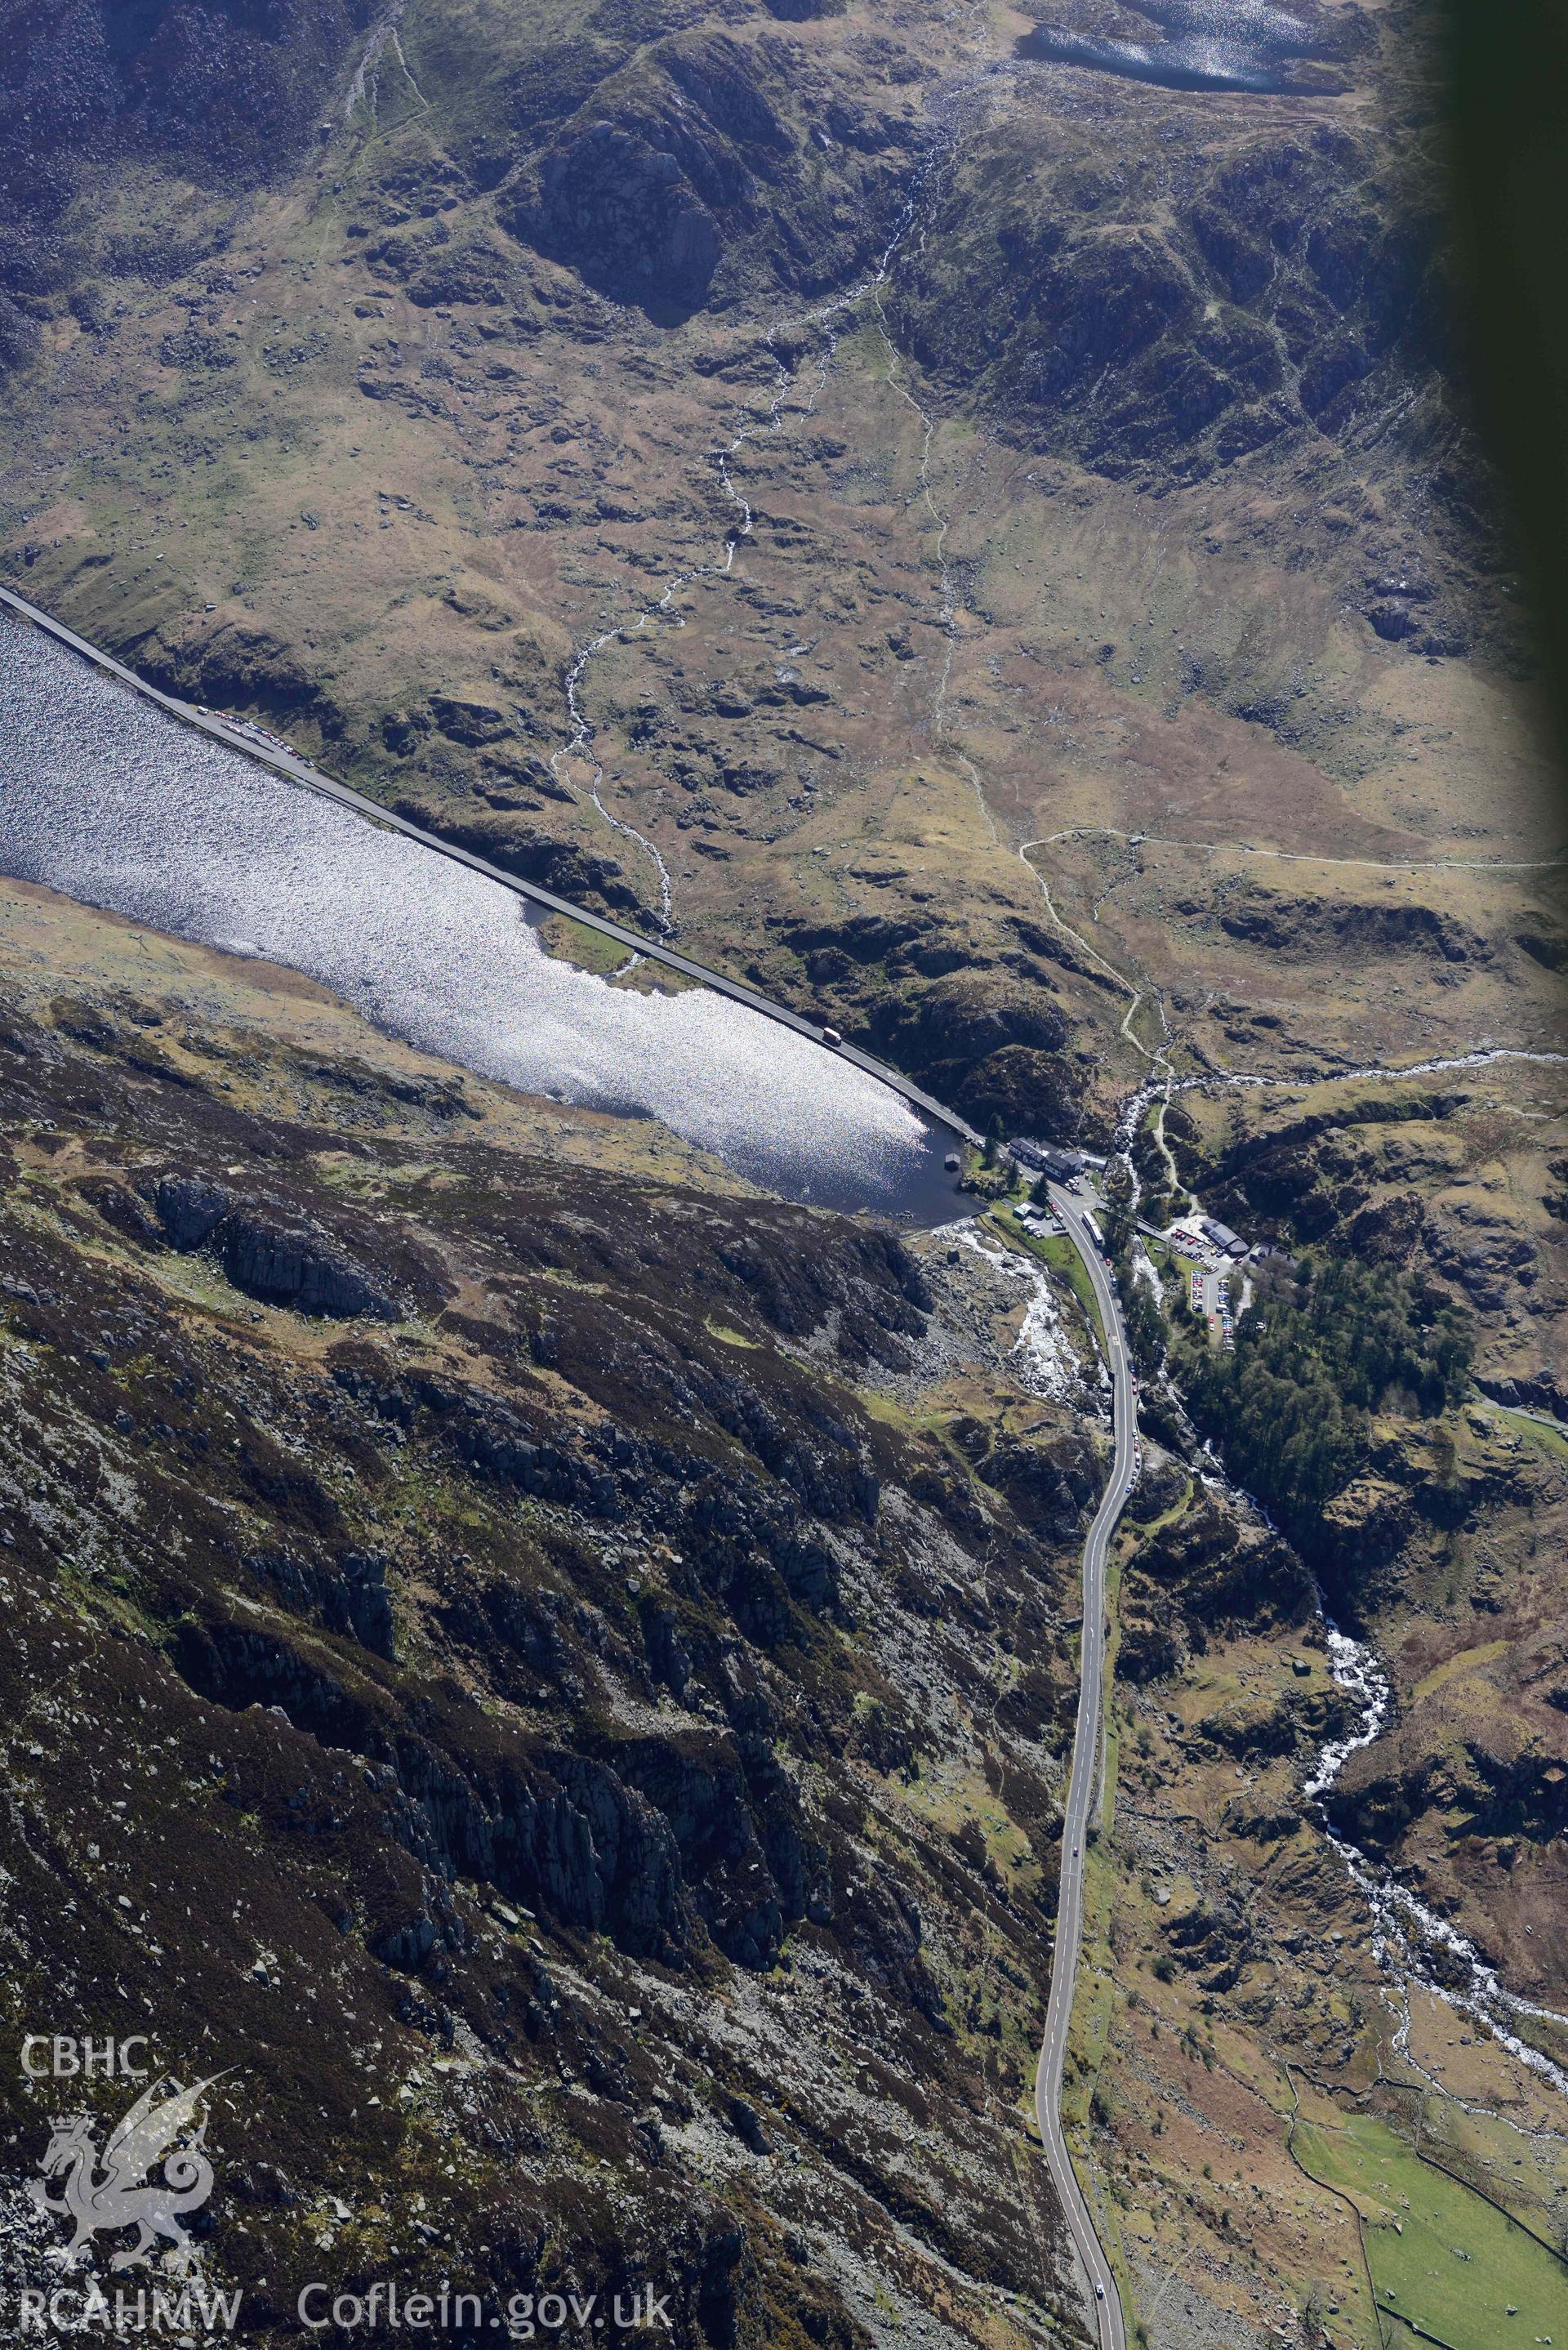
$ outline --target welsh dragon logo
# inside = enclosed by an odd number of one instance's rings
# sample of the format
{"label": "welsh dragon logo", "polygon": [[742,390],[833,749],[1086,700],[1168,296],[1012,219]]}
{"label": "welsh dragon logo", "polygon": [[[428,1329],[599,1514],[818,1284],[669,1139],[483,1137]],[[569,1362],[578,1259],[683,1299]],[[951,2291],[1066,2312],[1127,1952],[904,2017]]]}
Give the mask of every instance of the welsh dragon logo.
{"label": "welsh dragon logo", "polygon": [[[31,2181],[31,2198],[40,2210],[70,2220],[76,2231],[62,2255],[65,2266],[73,2266],[95,2235],[135,2229],[136,2241],[112,2256],[111,2270],[149,2265],[161,2238],[172,2248],[165,2264],[182,2272],[193,2256],[181,2217],[203,2206],[212,2192],[215,2175],[204,2150],[206,2117],[195,2127],[201,2103],[221,2074],[184,2090],[176,2081],[154,2082],[115,2126],[99,2158],[94,2116],[85,2112],[57,2119],[42,2165],[43,2179]],[[50,2198],[45,2181],[63,2179],[60,2199]],[[148,2175],[161,2163],[161,2181],[153,2182]]]}

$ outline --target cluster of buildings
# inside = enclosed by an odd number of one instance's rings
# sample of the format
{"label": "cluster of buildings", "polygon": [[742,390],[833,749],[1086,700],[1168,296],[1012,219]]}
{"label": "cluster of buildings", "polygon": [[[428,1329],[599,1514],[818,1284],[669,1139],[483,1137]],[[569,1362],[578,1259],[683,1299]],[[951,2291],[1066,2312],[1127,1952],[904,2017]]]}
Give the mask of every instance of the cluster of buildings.
{"label": "cluster of buildings", "polygon": [[[1174,1222],[1161,1236],[1180,1253],[1197,1258],[1210,1282],[1219,1275],[1219,1296],[1194,1296],[1194,1308],[1207,1312],[1229,1340],[1232,1321],[1224,1276],[1250,1261],[1259,1263],[1280,1253],[1267,1243],[1253,1245],[1222,1221],[1195,1211]],[[1018,1166],[1061,1186],[1075,1185],[1088,1170],[1105,1168],[1105,1159],[1078,1149],[1016,1136],[1003,1147]],[[1018,1211],[1024,1228],[1045,1232],[1057,1228],[1048,1207],[1043,1202]],[[1085,1219],[1097,1245],[1104,1245],[1092,1215]],[[1201,1289],[1206,1276],[1200,1273],[1193,1277]],[[1144,1224],[1143,1230],[1154,1236],[1155,1227]]]}
{"label": "cluster of buildings", "polygon": [[1173,1245],[1186,1253],[1210,1253],[1238,1263],[1252,1253],[1251,1244],[1228,1226],[1215,1219],[1199,1213],[1177,1220],[1164,1235]]}
{"label": "cluster of buildings", "polygon": [[1028,1138],[1013,1138],[1004,1148],[1018,1164],[1054,1182],[1064,1184],[1072,1182],[1090,1166],[1105,1164],[1088,1154],[1067,1148],[1043,1143]]}

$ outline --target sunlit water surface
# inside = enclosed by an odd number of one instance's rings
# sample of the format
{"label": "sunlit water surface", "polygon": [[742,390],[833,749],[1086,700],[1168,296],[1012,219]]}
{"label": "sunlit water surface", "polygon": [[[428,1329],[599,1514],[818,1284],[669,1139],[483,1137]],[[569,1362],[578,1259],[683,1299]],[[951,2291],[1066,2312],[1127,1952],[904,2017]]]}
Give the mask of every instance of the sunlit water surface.
{"label": "sunlit water surface", "polygon": [[1262,0],[1127,0],[1129,8],[1162,29],[1166,36],[1146,42],[1082,32],[1049,23],[1039,24],[1020,44],[1025,55],[1176,88],[1235,89],[1273,94],[1291,87],[1290,59],[1335,57],[1341,46],[1333,30]]}
{"label": "sunlit water surface", "polygon": [[807,1040],[709,990],[644,996],[546,956],[515,895],[414,842],[385,830],[189,728],[29,625],[0,614],[0,870],[188,939],[284,963],[318,980],[383,1028],[493,1078],[586,1107],[653,1116],[749,1178],[796,1201],[941,1222],[956,1212],[955,1185],[942,1165],[950,1139],[927,1127],[892,1091]]}

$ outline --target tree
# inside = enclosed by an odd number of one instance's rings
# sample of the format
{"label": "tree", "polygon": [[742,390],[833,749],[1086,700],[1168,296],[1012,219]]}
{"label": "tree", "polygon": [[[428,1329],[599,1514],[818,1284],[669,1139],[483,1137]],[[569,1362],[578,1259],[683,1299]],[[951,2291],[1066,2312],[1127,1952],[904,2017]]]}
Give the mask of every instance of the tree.
{"label": "tree", "polygon": [[1465,1390],[1474,1345],[1469,1316],[1420,1278],[1330,1254],[1299,1279],[1268,1275],[1236,1326],[1234,1352],[1217,1356],[1203,1347],[1191,1369],[1189,1402],[1196,1417],[1219,1440],[1232,1473],[1262,1499],[1309,1557],[1314,1548],[1322,1508],[1355,1477],[1365,1458],[1369,1414],[1398,1399],[1430,1419],[1459,1401]]}
{"label": "tree", "polygon": [[1163,1322],[1159,1308],[1146,1278],[1136,1269],[1130,1253],[1121,1258],[1118,1268],[1121,1284],[1122,1315],[1132,1357],[1140,1370],[1148,1373],[1158,1368],[1164,1356]]}

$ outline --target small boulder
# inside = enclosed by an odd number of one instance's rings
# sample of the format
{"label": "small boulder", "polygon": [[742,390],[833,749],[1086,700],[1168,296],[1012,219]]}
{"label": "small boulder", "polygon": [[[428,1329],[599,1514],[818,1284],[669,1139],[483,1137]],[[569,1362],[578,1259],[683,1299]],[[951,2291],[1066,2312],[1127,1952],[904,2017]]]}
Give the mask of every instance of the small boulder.
{"label": "small boulder", "polygon": [[763,2158],[772,2152],[772,2147],[759,2115],[747,2101],[736,2095],[728,2099],[727,2111],[730,2123],[736,2135],[752,2153]]}

